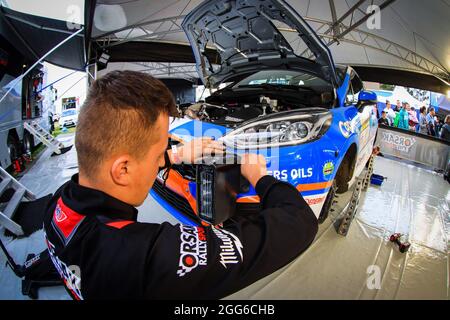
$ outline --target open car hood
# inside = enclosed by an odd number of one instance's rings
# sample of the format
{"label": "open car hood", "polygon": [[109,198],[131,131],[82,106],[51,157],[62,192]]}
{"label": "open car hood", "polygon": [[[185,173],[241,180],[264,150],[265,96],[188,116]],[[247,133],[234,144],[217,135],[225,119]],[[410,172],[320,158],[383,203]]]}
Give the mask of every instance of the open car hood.
{"label": "open car hood", "polygon": [[[313,54],[315,58],[315,63],[324,79],[328,80],[336,86],[338,81],[333,60],[329,49],[299,14],[288,4],[283,0],[210,0],[204,2],[189,13],[183,21],[182,26],[189,40],[195,56],[198,73],[207,87],[215,86],[243,72],[249,73],[249,65],[256,71],[266,67],[277,68],[272,62],[278,58],[281,67],[286,59],[291,60],[296,57],[310,65],[311,61],[297,56],[291,46],[274,23],[283,24],[288,28],[296,30],[299,36]],[[215,47],[222,61],[209,61],[205,53],[208,46]],[[219,64],[219,68],[212,65]]]}

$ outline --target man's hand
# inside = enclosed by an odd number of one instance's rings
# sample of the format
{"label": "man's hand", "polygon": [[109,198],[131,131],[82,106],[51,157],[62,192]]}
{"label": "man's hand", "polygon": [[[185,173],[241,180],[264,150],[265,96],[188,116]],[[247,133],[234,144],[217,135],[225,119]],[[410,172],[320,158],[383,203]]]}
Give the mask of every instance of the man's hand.
{"label": "man's hand", "polygon": [[222,142],[216,141],[209,137],[204,137],[200,138],[194,139],[189,142],[177,146],[177,153],[175,156],[170,149],[168,153],[172,164],[178,164],[180,163],[191,164],[195,163],[205,156],[215,155],[219,155],[224,153],[225,147]]}
{"label": "man's hand", "polygon": [[245,154],[241,156],[241,174],[251,183],[254,188],[257,183],[263,176],[267,175],[267,166],[265,158],[261,155],[253,154]]}

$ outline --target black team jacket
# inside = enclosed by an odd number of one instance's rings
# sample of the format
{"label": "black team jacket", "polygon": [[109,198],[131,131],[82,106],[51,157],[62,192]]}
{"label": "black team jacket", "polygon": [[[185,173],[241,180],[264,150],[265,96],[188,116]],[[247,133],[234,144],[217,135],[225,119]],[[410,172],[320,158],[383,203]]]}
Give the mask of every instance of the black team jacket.
{"label": "black team jacket", "polygon": [[76,299],[216,299],[224,297],[241,289],[282,267],[292,261],[310,246],[318,230],[318,223],[314,214],[303,198],[294,187],[269,176],[262,177],[255,186],[262,203],[262,209],[259,214],[239,215],[223,223],[223,228],[181,225],[141,223],[137,222],[137,209],[100,191],[78,185],[78,174],[56,192],[47,209],[44,222],[46,241],[52,261],[62,278],[71,296]]}

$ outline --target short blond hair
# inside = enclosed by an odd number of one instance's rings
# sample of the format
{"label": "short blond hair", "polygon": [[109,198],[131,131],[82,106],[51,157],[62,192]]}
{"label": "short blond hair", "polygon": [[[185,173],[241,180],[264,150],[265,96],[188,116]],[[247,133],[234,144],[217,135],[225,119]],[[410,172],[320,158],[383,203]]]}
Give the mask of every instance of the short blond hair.
{"label": "short blond hair", "polygon": [[124,153],[140,158],[155,140],[158,134],[155,130],[155,124],[160,114],[176,116],[177,112],[173,96],[169,90],[162,82],[147,74],[133,71],[113,71],[98,79],[91,85],[87,98],[82,107],[79,116],[75,140],[78,159],[79,171],[89,178],[95,178],[97,170],[104,160],[112,156]]}

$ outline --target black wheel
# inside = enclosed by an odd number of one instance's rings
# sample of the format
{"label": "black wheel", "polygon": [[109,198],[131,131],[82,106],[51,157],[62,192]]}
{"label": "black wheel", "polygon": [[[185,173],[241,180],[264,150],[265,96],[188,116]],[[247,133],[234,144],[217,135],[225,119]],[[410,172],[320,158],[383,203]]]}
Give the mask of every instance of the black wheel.
{"label": "black wheel", "polygon": [[17,145],[19,144],[17,140],[14,137],[10,135],[9,137],[8,135],[7,143],[8,151],[10,158],[12,164],[21,154],[20,151],[20,147]]}
{"label": "black wheel", "polygon": [[321,224],[326,220],[328,216],[334,201],[336,192],[336,181],[333,181],[332,187],[331,187],[329,192],[326,198],[320,214],[318,219],[318,223]]}
{"label": "black wheel", "polygon": [[31,153],[34,147],[34,139],[32,135],[27,131],[24,134],[23,145],[25,154],[26,153]]}

